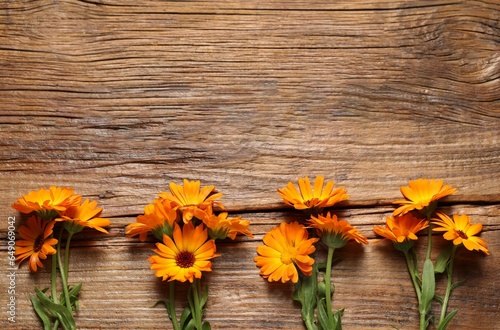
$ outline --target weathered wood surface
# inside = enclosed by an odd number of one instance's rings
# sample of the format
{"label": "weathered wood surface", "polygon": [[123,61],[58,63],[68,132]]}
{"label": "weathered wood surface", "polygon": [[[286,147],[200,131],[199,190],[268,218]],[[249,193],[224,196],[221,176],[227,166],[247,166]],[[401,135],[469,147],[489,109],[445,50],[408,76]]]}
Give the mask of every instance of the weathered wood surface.
{"label": "weathered wood surface", "polygon": [[[352,198],[338,206],[341,214],[375,242],[372,226],[383,222],[393,208],[390,203],[401,196],[398,187],[417,177],[440,178],[460,190],[445,202],[451,212],[464,212],[483,224],[491,255],[487,257],[463,251],[457,257],[457,277],[470,279],[454,293],[449,307],[461,309],[451,329],[499,329],[499,273],[500,131],[500,6],[497,1],[228,1],[1,1],[0,6],[0,202],[1,255],[5,257],[7,217],[17,215],[9,205],[22,194],[51,184],[72,186],[81,195],[99,200],[112,224],[109,236],[86,231],[75,240],[70,278],[85,282],[77,322],[80,328],[135,329],[171,328],[163,308],[149,308],[162,297],[167,286],[154,276],[147,262],[152,242],[141,243],[124,237],[124,228],[171,180],[180,183],[182,178],[199,179],[206,185],[213,184],[225,195],[222,200],[229,210],[250,220],[255,238],[220,244],[221,257],[214,264],[214,272],[207,277],[211,289],[207,317],[214,329],[302,329],[298,305],[291,302],[292,286],[264,282],[252,260],[264,233],[284,219],[295,219],[297,214],[282,204],[275,190],[302,176],[321,174],[347,189]],[[417,318],[413,291],[401,256],[384,242],[359,248],[351,245],[340,251],[341,261],[334,267],[335,307],[347,309],[343,321],[346,329],[416,329]],[[7,323],[5,279],[2,275],[0,328],[17,329],[37,328],[38,324],[28,301],[34,285],[47,284],[47,269],[32,277],[24,265],[17,273],[17,324]]]}

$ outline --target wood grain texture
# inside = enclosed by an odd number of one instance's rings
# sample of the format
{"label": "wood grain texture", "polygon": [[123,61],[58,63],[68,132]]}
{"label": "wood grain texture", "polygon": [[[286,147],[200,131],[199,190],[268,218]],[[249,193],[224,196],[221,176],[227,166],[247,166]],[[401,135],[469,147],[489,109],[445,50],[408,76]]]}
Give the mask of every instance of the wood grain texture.
{"label": "wood grain texture", "polygon": [[[355,1],[203,1],[21,0],[0,2],[0,204],[1,256],[6,250],[7,217],[17,215],[10,206],[21,194],[50,185],[68,185],[86,197],[97,199],[112,222],[111,236],[86,232],[75,242],[73,274],[85,283],[78,323],[81,328],[142,329],[169,327],[165,310],[149,307],[162,296],[166,286],[153,277],[146,260],[152,244],[125,239],[123,230],[159,192],[166,190],[170,180],[180,183],[183,178],[200,179],[204,185],[214,185],[225,194],[222,200],[230,212],[240,214],[251,220],[255,238],[220,245],[223,255],[208,278],[211,290],[207,317],[215,329],[302,329],[297,305],[291,301],[292,287],[267,283],[260,278],[252,260],[262,235],[283,219],[294,219],[298,215],[284,206],[275,190],[302,176],[321,174],[347,189],[351,197],[339,206],[342,214],[373,241],[372,226],[383,222],[392,209],[391,202],[400,197],[399,187],[418,177],[441,178],[459,191],[445,200],[450,211],[465,212],[483,224],[492,255],[484,258],[462,252],[456,274],[470,280],[458,290],[451,304],[461,310],[452,329],[499,329],[498,272],[500,179],[500,4],[496,1]],[[346,307],[345,329],[391,328],[415,329],[414,296],[401,258],[382,243],[341,251],[341,262],[333,269],[337,289],[333,306]],[[31,277],[23,266],[18,272],[18,323],[14,326],[0,317],[0,328],[26,329],[38,326],[31,310],[28,297],[34,284],[44,285],[47,271]],[[1,312],[5,314],[3,277]]]}

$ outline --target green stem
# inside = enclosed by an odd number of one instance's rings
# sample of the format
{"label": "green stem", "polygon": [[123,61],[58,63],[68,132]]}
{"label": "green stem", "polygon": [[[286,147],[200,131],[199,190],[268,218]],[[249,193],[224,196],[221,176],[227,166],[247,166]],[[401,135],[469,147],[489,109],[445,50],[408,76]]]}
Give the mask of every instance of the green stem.
{"label": "green stem", "polygon": [[455,252],[457,248],[457,245],[453,245],[453,247],[447,267],[447,286],[445,295],[442,306],[438,329],[446,315],[447,307],[450,295],[451,295],[452,287],[452,277],[454,258]]}
{"label": "green stem", "polygon": [[180,330],[180,327],[177,320],[175,308],[175,283],[176,282],[172,281],[169,284],[169,300],[168,304],[170,304],[169,308],[171,312],[170,311],[170,316],[174,329],[175,330]]}
{"label": "green stem", "polygon": [[[60,248],[60,243],[58,243],[57,248],[57,258],[59,269],[59,270],[61,277],[62,287],[64,295],[65,300],[65,304],[69,311],[72,311],[69,294],[68,290],[66,269],[62,262]],[[66,245],[66,250],[68,251],[69,250],[68,241]],[[63,229],[61,227],[61,233],[59,238],[61,239],[62,237],[62,231]]]}
{"label": "green stem", "polygon": [[421,289],[416,274],[417,271],[416,266],[411,259],[409,254],[408,251],[403,251],[406,261],[408,269],[409,272],[411,277],[414,288],[417,296],[418,301],[419,305],[421,301]]}
{"label": "green stem", "polygon": [[426,259],[430,259],[431,258],[432,242],[432,225],[430,221],[431,219],[431,213],[430,211],[427,215],[427,221],[429,222],[428,231],[428,237],[427,248]]}
{"label": "green stem", "polygon": [[305,319],[304,319],[306,327],[307,330],[316,330],[318,329],[316,325],[312,319],[311,318],[307,318]]}
{"label": "green stem", "polygon": [[72,232],[68,232],[68,235],[65,248],[64,265],[64,269],[65,277],[68,278],[69,266],[69,250],[71,239],[73,235],[73,233]]}
{"label": "green stem", "polygon": [[332,263],[334,251],[335,249],[331,247],[328,247],[328,252],[326,268],[325,281],[325,285],[326,285],[325,289],[326,303],[329,321],[330,324],[334,324],[334,319],[332,309],[331,285],[331,279]]}
{"label": "green stem", "polygon": [[193,315],[195,323],[195,328],[199,330],[203,329],[202,328],[202,312],[200,304],[200,294],[201,290],[200,285],[200,280],[197,278],[195,278],[193,284],[193,293],[195,310]]}
{"label": "green stem", "polygon": [[[52,254],[51,275],[51,293],[53,302],[57,304],[58,303],[57,290],[57,258],[56,254]],[[53,330],[57,330],[59,327],[59,321],[57,318],[54,322],[53,326]],[[60,241],[59,239],[57,246],[61,245],[60,244]],[[62,228],[61,231],[62,233]]]}
{"label": "green stem", "polygon": [[[51,291],[52,299],[54,303],[58,303],[57,288],[57,255],[53,253],[52,257],[51,272]],[[60,243],[60,239],[57,244],[57,250],[59,250]]]}

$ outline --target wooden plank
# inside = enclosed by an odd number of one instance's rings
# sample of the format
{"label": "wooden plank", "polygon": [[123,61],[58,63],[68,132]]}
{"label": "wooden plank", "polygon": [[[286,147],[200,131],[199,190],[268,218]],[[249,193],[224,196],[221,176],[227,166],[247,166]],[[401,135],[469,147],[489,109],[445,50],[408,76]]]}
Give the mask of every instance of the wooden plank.
{"label": "wooden plank", "polygon": [[[297,306],[291,300],[291,285],[269,284],[260,278],[252,259],[263,234],[283,219],[296,220],[298,214],[286,208],[275,191],[301,176],[320,174],[346,188],[352,197],[339,205],[342,214],[374,242],[372,227],[392,211],[392,201],[400,197],[399,187],[418,177],[438,178],[459,189],[443,203],[453,211],[466,213],[484,224],[491,255],[483,258],[463,251],[458,255],[457,276],[470,279],[453,297],[450,308],[461,308],[453,329],[498,329],[498,215],[500,176],[500,79],[499,32],[500,4],[496,1],[343,1],[180,1],[38,0],[0,2],[0,215],[5,219],[18,214],[9,206],[24,193],[52,185],[70,186],[86,197],[97,199],[112,222],[110,237],[86,231],[75,243],[72,277],[85,282],[78,328],[140,329],[169,327],[165,311],[150,305],[163,297],[166,286],[153,276],[146,261],[152,242],[141,244],[124,237],[124,229],[171,180],[180,183],[183,178],[202,180],[203,185],[213,185],[226,195],[221,199],[228,209],[250,218],[256,237],[220,245],[224,257],[216,261],[213,273],[207,276],[211,289],[207,316],[215,329],[303,329]],[[413,292],[401,257],[382,243],[340,251],[341,262],[333,268],[337,289],[334,306],[346,307],[345,328],[360,329],[398,327],[409,330],[417,324]],[[32,277],[23,268],[17,272],[19,321],[14,327],[1,317],[0,328],[26,329],[39,326],[28,302],[33,286],[47,283],[47,269]],[[6,251],[6,221],[0,221],[0,251]],[[5,317],[6,304],[0,310]]]}
{"label": "wooden plank", "polygon": [[[102,328],[107,329],[138,329],[169,328],[169,320],[163,307],[152,308],[155,302],[166,297],[167,285],[154,276],[146,259],[152,254],[153,240],[141,243],[136,239],[124,238],[124,226],[136,220],[132,218],[115,218],[108,236],[88,231],[74,237],[69,279],[85,282],[77,322],[80,329]],[[345,308],[344,325],[345,329],[387,329],[394,326],[404,329],[415,329],[418,322],[415,297],[402,255],[394,250],[391,244],[376,238],[372,230],[373,226],[381,224],[392,209],[385,207],[337,211],[369,238],[369,245],[362,247],[350,243],[335,253],[340,259],[333,269],[333,281],[336,286],[333,308]],[[294,211],[284,212],[246,213],[240,215],[251,221],[251,228],[255,235],[254,239],[239,238],[234,242],[220,242],[217,252],[223,255],[214,261],[213,272],[205,276],[210,288],[207,318],[215,329],[302,329],[299,306],[292,301],[293,288],[292,284],[270,283],[258,276],[258,270],[252,260],[264,233],[283,220],[300,220],[304,216]],[[498,325],[498,283],[497,278],[499,261],[497,252],[485,257],[476,252],[470,252],[462,248],[456,255],[455,279],[469,278],[452,296],[449,308],[461,310],[452,325],[452,329],[495,329]],[[48,283],[50,272],[47,268],[33,276],[29,275],[25,265],[15,273],[19,290],[17,323],[20,329],[36,328],[38,323],[31,309],[28,296],[34,285],[42,287]],[[448,213],[465,213],[485,225],[482,237],[488,241],[490,251],[498,251],[500,244],[498,238],[498,207],[479,207],[468,205],[458,205],[442,210]],[[186,293],[186,287],[180,285],[178,307],[186,303],[180,297]],[[437,246],[443,246],[443,239],[436,235],[433,242]],[[438,280],[439,293],[446,282],[444,277]],[[422,237],[419,244],[424,248],[426,239]],[[419,249],[421,258],[424,249]]]}

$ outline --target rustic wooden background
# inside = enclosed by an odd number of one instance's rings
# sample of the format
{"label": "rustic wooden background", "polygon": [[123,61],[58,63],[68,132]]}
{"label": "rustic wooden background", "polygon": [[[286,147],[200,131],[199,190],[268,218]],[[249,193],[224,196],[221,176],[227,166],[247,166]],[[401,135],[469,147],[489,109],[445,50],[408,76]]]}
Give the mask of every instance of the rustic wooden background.
{"label": "rustic wooden background", "polygon": [[[76,324],[82,329],[171,329],[165,309],[150,307],[165,295],[166,285],[154,276],[146,259],[151,253],[152,243],[124,237],[124,229],[171,180],[180,183],[182,178],[199,179],[224,193],[223,202],[231,213],[249,219],[256,238],[220,243],[217,250],[224,255],[214,262],[214,272],[205,277],[211,287],[207,317],[214,329],[303,329],[298,305],[292,302],[292,285],[269,284],[261,278],[252,260],[265,232],[283,220],[299,218],[299,214],[284,206],[275,190],[302,176],[320,174],[346,188],[352,197],[335,210],[369,238],[370,244],[362,248],[351,244],[339,251],[340,262],[334,267],[335,308],[345,308],[344,329],[417,329],[418,318],[414,293],[402,258],[385,242],[378,242],[371,229],[393,211],[392,200],[400,198],[399,187],[418,177],[439,178],[459,190],[445,202],[444,211],[468,214],[483,225],[491,256],[461,250],[457,257],[456,278],[469,278],[465,285],[455,291],[449,308],[461,310],[449,329],[499,329],[500,173],[500,5],[497,0],[471,1],[433,0],[426,1],[342,0],[201,1],[127,0],[5,0],[0,3],[0,233],[3,272],[7,274],[6,246],[7,217],[19,215],[9,206],[24,193],[52,185],[67,185],[88,198],[98,199],[106,217],[111,218],[110,236],[88,231],[75,237],[70,274],[71,280],[85,282]],[[1,276],[0,329],[31,329],[39,326],[28,299],[34,287],[48,284],[48,267],[31,277],[25,264],[16,272],[17,310],[16,324],[7,322],[7,276]]]}

